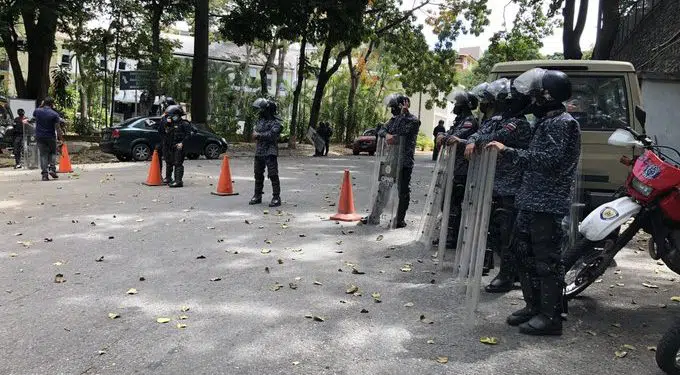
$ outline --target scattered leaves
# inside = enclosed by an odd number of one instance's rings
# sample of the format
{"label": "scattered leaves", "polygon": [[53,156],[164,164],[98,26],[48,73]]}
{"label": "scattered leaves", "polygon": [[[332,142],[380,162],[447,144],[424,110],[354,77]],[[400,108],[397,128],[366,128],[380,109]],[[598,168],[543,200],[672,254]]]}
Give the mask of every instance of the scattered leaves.
{"label": "scattered leaves", "polygon": [[370,312],[366,309],[363,309],[359,312],[362,313],[368,313]]}
{"label": "scattered leaves", "polygon": [[262,254],[266,254],[271,253],[271,250],[269,249],[262,249],[261,252]]}
{"label": "scattered leaves", "polygon": [[210,281],[215,282],[223,280],[219,277],[214,277],[216,278],[211,278]]}
{"label": "scattered leaves", "polygon": [[375,292],[371,294],[372,297],[376,303],[381,303],[381,297],[380,293],[376,292]]}
{"label": "scattered leaves", "polygon": [[318,286],[322,286],[323,284],[321,282],[317,281],[313,281],[313,284]]}
{"label": "scattered leaves", "polygon": [[114,320],[112,319],[116,319],[120,317],[120,315],[116,313],[108,313],[108,318]]}
{"label": "scattered leaves", "polygon": [[376,239],[376,241],[382,241],[384,237],[383,235],[379,235]]}
{"label": "scattered leaves", "polygon": [[63,274],[56,274],[55,277],[54,282],[57,283],[62,283],[66,282],[66,281]]}
{"label": "scattered leaves", "polygon": [[359,287],[355,285],[352,285],[346,290],[346,294],[353,294],[359,291]]}
{"label": "scattered leaves", "polygon": [[185,305],[186,306],[182,306],[181,309],[182,312],[186,312],[190,310],[190,307]]}
{"label": "scattered leaves", "polygon": [[412,270],[412,265],[410,264],[405,264],[399,269],[403,272],[411,272]]}
{"label": "scattered leaves", "polygon": [[298,287],[299,286],[295,283],[291,283],[293,282],[289,283],[289,288],[293,290],[296,290]]}
{"label": "scattered leaves", "polygon": [[169,322],[172,320],[169,318],[164,317],[160,317],[156,319],[157,323],[158,323],[164,324]]}
{"label": "scattered leaves", "polygon": [[188,318],[189,317],[185,315],[181,315],[177,318],[180,320],[187,320]]}
{"label": "scattered leaves", "polygon": [[277,283],[270,287],[270,290],[275,291],[277,291],[281,289],[282,287],[283,289],[283,285],[279,283]]}
{"label": "scattered leaves", "polygon": [[406,303],[405,302],[404,307],[413,307],[414,305],[414,303],[410,302]]}
{"label": "scattered leaves", "polygon": [[498,339],[494,337],[482,337],[481,339],[480,337],[480,342],[484,344],[491,345],[497,345],[498,343]]}
{"label": "scattered leaves", "polygon": [[432,324],[435,322],[431,320],[426,318],[425,315],[421,315],[420,317],[420,321],[423,323],[428,324]]}
{"label": "scattered leaves", "polygon": [[441,364],[445,364],[448,363],[448,357],[442,356],[438,356],[436,359],[437,362]]}
{"label": "scattered leaves", "polygon": [[264,242],[267,244],[272,244],[272,241],[268,239],[267,238]]}
{"label": "scattered leaves", "polygon": [[187,327],[187,325],[183,323],[177,323],[176,327],[179,329],[183,329]]}
{"label": "scattered leaves", "polygon": [[126,293],[129,295],[133,295],[138,294],[138,291],[134,288],[130,288]]}
{"label": "scattered leaves", "polygon": [[339,241],[336,241],[337,246],[338,245],[342,245],[343,241],[341,240],[337,240]]}
{"label": "scattered leaves", "polygon": [[646,283],[642,283],[643,286],[647,288],[653,289],[657,289],[659,288],[658,285],[653,284],[645,282]]}
{"label": "scattered leaves", "polygon": [[618,358],[623,358],[627,356],[628,352],[624,351],[616,351],[615,353],[615,357]]}

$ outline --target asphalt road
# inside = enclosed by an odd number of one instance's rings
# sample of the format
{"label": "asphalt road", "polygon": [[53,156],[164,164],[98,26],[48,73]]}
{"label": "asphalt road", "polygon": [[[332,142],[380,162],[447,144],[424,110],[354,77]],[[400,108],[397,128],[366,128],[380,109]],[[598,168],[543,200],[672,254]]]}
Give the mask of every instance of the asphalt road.
{"label": "asphalt road", "polygon": [[[233,158],[231,166],[238,196],[218,197],[210,194],[218,179],[219,161],[187,161],[186,188],[143,187],[149,163],[76,166],[76,174],[43,184],[37,171],[0,170],[0,244],[0,353],[0,374],[524,374],[659,374],[650,346],[654,346],[680,310],[670,296],[679,295],[678,277],[634,246],[617,256],[618,266],[572,304],[564,336],[557,338],[526,337],[504,323],[505,317],[522,306],[519,289],[502,296],[482,294],[476,326],[465,325],[461,309],[462,299],[454,282],[431,261],[431,252],[412,245],[433,166],[423,154],[416,165],[408,230],[396,230],[331,222],[344,168],[352,170],[356,205],[363,212],[367,206],[369,173],[373,170],[370,157],[316,158],[281,158],[280,165],[285,205],[279,210],[247,205],[253,186],[251,159]],[[479,342],[482,336],[496,336],[499,344],[488,346]],[[623,345],[631,345],[625,358],[614,358]],[[346,294],[351,285],[357,285],[361,295]],[[406,263],[412,264],[412,272],[400,271]],[[62,274],[65,282],[55,283],[55,275]],[[658,285],[657,289],[644,288],[643,283]],[[437,357],[447,357],[448,363],[437,363]],[[372,293],[380,293],[380,303],[375,302]]]}

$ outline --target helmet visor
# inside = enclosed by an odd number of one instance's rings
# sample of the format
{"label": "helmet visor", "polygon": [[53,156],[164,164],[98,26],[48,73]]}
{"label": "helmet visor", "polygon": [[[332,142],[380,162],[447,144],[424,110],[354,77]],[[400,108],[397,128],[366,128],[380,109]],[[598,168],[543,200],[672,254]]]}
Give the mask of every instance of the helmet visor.
{"label": "helmet visor", "polygon": [[447,96],[447,100],[454,103],[455,104],[469,104],[468,95],[465,91],[460,90],[452,92],[448,95]]}
{"label": "helmet visor", "polygon": [[542,81],[545,74],[546,70],[539,68],[534,68],[525,72],[515,79],[513,86],[520,94],[529,95],[532,93],[540,92],[542,89]]}
{"label": "helmet visor", "polygon": [[488,97],[484,93],[488,90],[489,84],[485,82],[484,82],[474,87],[471,91],[471,93],[476,96],[480,99],[482,100],[486,100],[487,98]]}
{"label": "helmet visor", "polygon": [[487,90],[488,94],[492,96],[493,98],[497,99],[502,96],[508,97],[510,95],[511,87],[511,83],[509,79],[505,78],[501,78],[493,82],[488,85]]}
{"label": "helmet visor", "polygon": [[399,94],[393,93],[384,98],[383,102],[384,106],[388,107],[392,105],[396,105],[398,100]]}
{"label": "helmet visor", "polygon": [[267,103],[268,105],[267,99],[263,98],[258,98],[253,102],[252,106],[259,109],[263,109],[267,107]]}

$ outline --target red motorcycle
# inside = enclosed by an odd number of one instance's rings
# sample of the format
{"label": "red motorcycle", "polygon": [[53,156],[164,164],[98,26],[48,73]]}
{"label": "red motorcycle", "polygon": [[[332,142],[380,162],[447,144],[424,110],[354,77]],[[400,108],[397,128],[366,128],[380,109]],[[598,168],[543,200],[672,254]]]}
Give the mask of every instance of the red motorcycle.
{"label": "red motorcycle", "polygon": [[[670,147],[658,145],[645,134],[640,134],[628,127],[624,129],[617,129],[608,140],[611,145],[644,149],[644,153],[634,159],[622,158],[622,162],[627,165],[632,165],[632,170],[618,198],[595,209],[581,222],[578,228],[580,235],[574,246],[567,247],[563,254],[562,261],[567,271],[565,279],[566,284],[565,293],[566,298],[572,298],[582,292],[603,274],[615,256],[641,229],[652,236],[648,245],[649,254],[654,260],[662,259],[671,270],[680,274],[680,167],[680,163],[663,152],[672,151],[680,157],[680,152]],[[644,128],[646,114],[641,108],[636,107],[636,116]]]}

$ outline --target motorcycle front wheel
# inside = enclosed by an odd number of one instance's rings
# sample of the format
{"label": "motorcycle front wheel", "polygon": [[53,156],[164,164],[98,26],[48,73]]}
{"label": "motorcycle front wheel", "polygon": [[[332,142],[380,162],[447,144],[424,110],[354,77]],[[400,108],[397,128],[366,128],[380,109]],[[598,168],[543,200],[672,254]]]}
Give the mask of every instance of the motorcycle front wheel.
{"label": "motorcycle front wheel", "polygon": [[573,247],[567,248],[563,255],[562,260],[566,271],[565,278],[565,298],[570,299],[575,297],[586,289],[593,283],[603,274],[613,258],[614,254],[607,251],[613,244],[612,240],[607,241],[604,248],[599,248],[597,242],[590,241],[585,238],[580,238]]}
{"label": "motorcycle front wheel", "polygon": [[656,353],[656,361],[659,368],[669,375],[680,375],[680,324],[675,324],[669,331],[664,334],[657,346]]}

